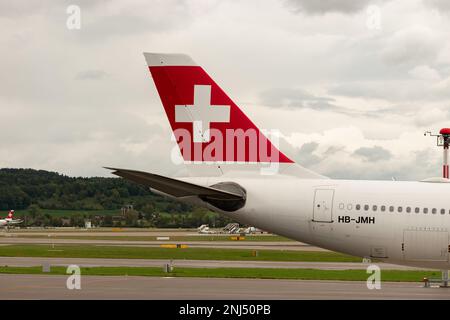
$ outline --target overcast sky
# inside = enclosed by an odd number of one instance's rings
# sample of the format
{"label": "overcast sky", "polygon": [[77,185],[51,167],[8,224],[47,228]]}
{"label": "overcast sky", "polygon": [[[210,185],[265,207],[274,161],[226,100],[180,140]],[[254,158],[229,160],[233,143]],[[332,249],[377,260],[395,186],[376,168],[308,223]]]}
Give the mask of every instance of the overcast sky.
{"label": "overcast sky", "polygon": [[[178,1],[174,0],[80,1],[40,1],[17,0],[0,2],[0,116],[2,128],[0,142],[0,167],[20,167],[51,170],[74,176],[109,176],[102,166],[115,166],[173,175],[181,169],[169,160],[173,144],[168,123],[142,56],[142,51],[187,53],[211,75],[260,128],[279,129],[283,136],[282,150],[301,164],[324,175],[336,178],[416,180],[441,175],[441,153],[433,138],[422,136],[425,130],[435,131],[450,125],[450,1],[442,0],[367,1],[331,0]],[[81,29],[67,29],[67,6],[77,4],[81,10]]]}

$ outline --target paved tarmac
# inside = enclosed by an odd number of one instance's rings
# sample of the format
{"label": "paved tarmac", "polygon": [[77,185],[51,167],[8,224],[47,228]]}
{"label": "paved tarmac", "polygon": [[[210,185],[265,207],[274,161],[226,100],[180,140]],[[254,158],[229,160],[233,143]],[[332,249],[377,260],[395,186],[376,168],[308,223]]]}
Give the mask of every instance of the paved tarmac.
{"label": "paved tarmac", "polygon": [[312,246],[298,242],[258,241],[145,241],[123,240],[106,240],[84,239],[60,239],[51,237],[47,238],[31,238],[9,237],[0,237],[0,245],[11,244],[72,244],[105,245],[128,246],[159,247],[163,244],[185,244],[191,247],[204,248],[242,249],[265,250],[263,249],[282,250],[316,251],[328,251],[328,250]]}
{"label": "paved tarmac", "polygon": [[222,299],[226,300],[235,299],[308,299],[450,299],[450,288],[423,288],[420,283],[397,283],[383,282],[380,290],[369,290],[365,282],[353,281],[313,281],[291,280],[233,279],[182,278],[139,277],[81,276],[81,290],[68,290],[66,286],[67,277],[51,275],[12,275],[0,274],[0,300],[11,299],[199,299],[203,300],[214,299]]}
{"label": "paved tarmac", "polygon": [[[269,261],[229,261],[207,260],[172,260],[173,267],[210,268],[292,268],[332,270],[366,269],[369,264],[361,263],[331,262],[291,262]],[[109,259],[87,258],[55,258],[33,257],[0,257],[0,266],[20,266],[18,267],[49,265],[54,266],[66,266],[74,264],[81,267],[110,266],[147,267],[162,267],[170,260],[154,259]],[[383,263],[376,264],[383,270],[420,270],[417,268]]]}
{"label": "paved tarmac", "polygon": [[[166,228],[162,229],[129,228],[119,229],[121,228],[111,228],[99,229],[95,228],[91,229],[69,228],[51,228],[47,229],[43,228],[38,228],[34,229],[8,229],[10,230],[3,229],[0,231],[0,235],[43,235],[54,234],[62,236],[203,236],[207,237],[224,236],[232,236],[233,234],[224,233],[206,234],[200,234],[196,229],[184,230]],[[272,234],[265,233],[261,234],[257,234],[247,235],[250,236],[272,236]]]}

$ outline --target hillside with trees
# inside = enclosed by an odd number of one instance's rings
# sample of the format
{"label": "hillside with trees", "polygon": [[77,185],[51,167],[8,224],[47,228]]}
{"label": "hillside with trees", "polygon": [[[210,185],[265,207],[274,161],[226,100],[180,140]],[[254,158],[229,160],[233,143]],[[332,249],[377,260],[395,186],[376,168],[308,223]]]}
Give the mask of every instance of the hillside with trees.
{"label": "hillside with trees", "polygon": [[17,210],[19,214],[25,221],[25,226],[83,226],[86,219],[93,220],[94,224],[101,226],[182,227],[197,227],[204,223],[217,226],[222,226],[230,221],[228,219],[205,209],[181,203],[153,194],[146,188],[120,178],[89,177],[71,177],[54,172],[30,169],[0,169],[0,211],[6,212],[11,209]]}

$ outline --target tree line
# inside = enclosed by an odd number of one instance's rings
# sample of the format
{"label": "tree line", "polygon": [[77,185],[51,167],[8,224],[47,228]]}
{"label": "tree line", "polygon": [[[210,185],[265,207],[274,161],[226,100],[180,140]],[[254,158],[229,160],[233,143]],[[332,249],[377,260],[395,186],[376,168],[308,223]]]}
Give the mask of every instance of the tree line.
{"label": "tree line", "polygon": [[[43,226],[62,226],[68,222],[72,226],[83,226],[86,219],[94,220],[94,224],[102,226],[169,227],[195,227],[204,223],[220,227],[231,221],[230,220],[206,209],[174,201],[152,193],[147,188],[120,178],[90,177],[70,177],[59,173],[42,170],[0,168],[0,210],[26,210],[25,225],[30,226],[38,225]],[[87,213],[70,214],[66,216],[49,214],[45,209],[52,210],[69,210],[90,211]],[[114,217],[110,214],[103,214],[102,211],[109,210],[119,210],[126,205],[131,205],[132,209],[126,211],[124,215]]]}

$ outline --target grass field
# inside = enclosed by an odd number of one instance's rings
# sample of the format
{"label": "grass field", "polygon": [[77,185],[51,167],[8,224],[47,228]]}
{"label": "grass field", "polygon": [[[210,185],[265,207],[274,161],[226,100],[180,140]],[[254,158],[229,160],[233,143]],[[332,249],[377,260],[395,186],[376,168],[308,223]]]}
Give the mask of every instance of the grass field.
{"label": "grass field", "polygon": [[[163,276],[180,277],[233,278],[284,279],[311,280],[332,280],[355,281],[366,281],[369,275],[363,270],[330,270],[308,269],[280,269],[246,268],[175,268],[173,272],[169,273],[163,272],[162,268],[146,267],[90,267],[88,268],[81,268],[81,275],[88,275],[123,276],[154,276],[159,277]],[[434,278],[439,277],[440,273],[436,271],[412,271],[382,270],[381,277],[381,281],[402,282],[418,282],[422,281],[423,277]],[[0,273],[7,274],[42,274],[42,267],[0,267]],[[66,268],[62,267],[52,267],[50,274],[61,275],[66,274]]]}
{"label": "grass field", "polygon": [[8,245],[6,246],[0,246],[0,256],[17,257],[54,257],[77,258],[117,258],[140,259],[181,259],[204,260],[257,261],[303,261],[326,262],[361,262],[361,258],[351,256],[333,252],[312,251],[268,250],[258,250],[258,256],[253,256],[253,250],[245,249],[228,249],[196,248],[176,249],[148,247],[101,246],[89,245],[56,245],[53,247],[50,245]]}

